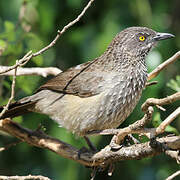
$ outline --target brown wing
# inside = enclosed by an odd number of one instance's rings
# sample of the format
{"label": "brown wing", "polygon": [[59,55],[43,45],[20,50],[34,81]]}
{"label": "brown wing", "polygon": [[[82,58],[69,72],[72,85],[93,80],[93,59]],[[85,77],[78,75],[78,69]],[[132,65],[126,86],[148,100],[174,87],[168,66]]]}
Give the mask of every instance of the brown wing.
{"label": "brown wing", "polygon": [[82,64],[78,65],[67,70],[61,73],[55,77],[48,81],[37,90],[39,91],[45,89],[47,89],[60,92],[64,94],[71,94],[76,95],[82,97],[87,97],[95,95],[99,93],[100,93],[101,89],[97,87],[98,84],[104,80],[102,74],[98,72],[97,71],[98,68],[97,67],[95,72],[93,69],[93,64],[96,60]]}

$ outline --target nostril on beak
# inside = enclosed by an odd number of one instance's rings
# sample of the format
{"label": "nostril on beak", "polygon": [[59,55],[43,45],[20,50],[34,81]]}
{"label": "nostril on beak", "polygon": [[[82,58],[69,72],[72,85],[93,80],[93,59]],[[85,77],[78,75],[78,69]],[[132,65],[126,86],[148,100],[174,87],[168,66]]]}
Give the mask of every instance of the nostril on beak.
{"label": "nostril on beak", "polygon": [[157,33],[155,37],[152,39],[155,41],[163,40],[175,37],[173,34],[167,33]]}

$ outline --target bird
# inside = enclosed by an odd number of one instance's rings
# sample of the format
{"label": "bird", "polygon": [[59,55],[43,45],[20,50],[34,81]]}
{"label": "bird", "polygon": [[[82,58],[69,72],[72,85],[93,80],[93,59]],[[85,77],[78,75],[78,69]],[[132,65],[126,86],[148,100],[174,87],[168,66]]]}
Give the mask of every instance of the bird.
{"label": "bird", "polygon": [[[79,136],[86,137],[91,132],[99,130],[114,129],[118,127],[131,113],[137,104],[147,81],[148,73],[145,59],[152,48],[155,47],[158,41],[174,37],[174,35],[167,33],[160,33],[146,27],[129,27],[117,34],[112,41],[103,54],[93,60],[77,65],[66,70],[49,80],[43,85],[32,95],[19,100],[9,105],[9,109],[2,115],[1,119],[7,118],[11,118],[22,115],[28,112],[35,112],[47,115],[62,127]],[[4,109],[1,106],[0,112]]]}

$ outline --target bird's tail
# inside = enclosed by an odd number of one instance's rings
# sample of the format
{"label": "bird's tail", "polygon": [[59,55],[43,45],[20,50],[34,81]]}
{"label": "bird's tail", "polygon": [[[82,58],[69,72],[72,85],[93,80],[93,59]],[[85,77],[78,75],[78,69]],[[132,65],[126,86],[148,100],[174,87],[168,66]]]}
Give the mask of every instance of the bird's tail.
{"label": "bird's tail", "polygon": [[[36,103],[40,100],[44,98],[46,99],[49,96],[53,94],[48,90],[43,90],[38,92],[33,95],[29,96],[19,100],[20,101],[15,102],[11,104],[10,105],[8,109],[3,115],[0,119],[9,118],[7,117],[11,118],[22,115],[29,112],[40,112],[36,110]],[[2,112],[3,108],[3,106],[0,106],[0,113]]]}
{"label": "bird's tail", "polygon": [[[32,108],[36,102],[37,101],[31,101],[26,98],[25,100],[25,98],[21,100],[13,103],[9,105],[9,107],[7,111],[1,116],[3,117],[0,117],[0,119],[9,118],[11,118],[25,114],[29,112],[30,112],[29,109],[33,109]],[[2,106],[0,106],[0,113],[1,113],[4,107]]]}

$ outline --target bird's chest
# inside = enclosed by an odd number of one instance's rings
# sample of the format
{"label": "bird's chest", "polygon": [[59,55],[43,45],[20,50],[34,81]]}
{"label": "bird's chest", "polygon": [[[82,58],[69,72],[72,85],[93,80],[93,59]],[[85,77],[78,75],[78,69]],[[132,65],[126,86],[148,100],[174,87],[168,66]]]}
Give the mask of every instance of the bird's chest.
{"label": "bird's chest", "polygon": [[146,82],[147,76],[145,73],[137,74],[133,73],[127,74],[128,75],[120,78],[116,77],[116,82],[112,83],[107,92],[106,97],[102,102],[101,105],[101,115],[99,116],[103,117],[105,125],[106,124],[108,124],[109,128],[114,128],[120,125],[129,115],[133,110],[138,102],[141,96],[143,88],[144,88]]}

